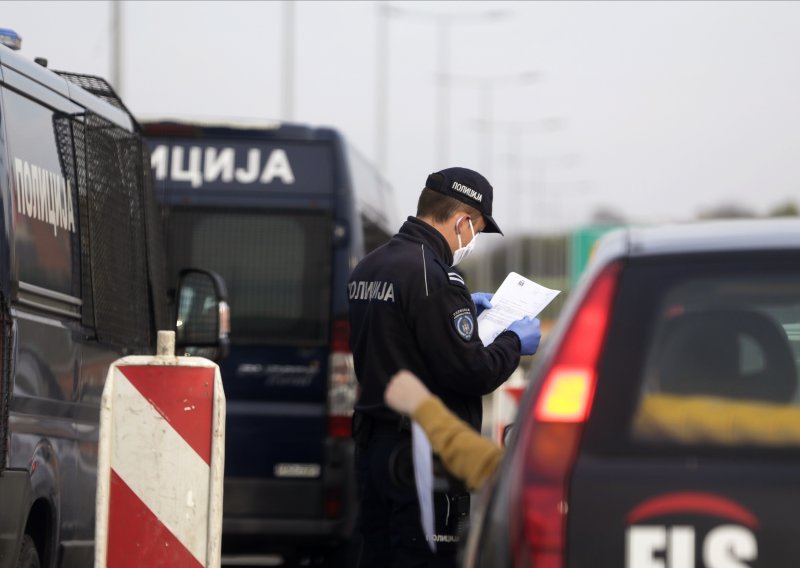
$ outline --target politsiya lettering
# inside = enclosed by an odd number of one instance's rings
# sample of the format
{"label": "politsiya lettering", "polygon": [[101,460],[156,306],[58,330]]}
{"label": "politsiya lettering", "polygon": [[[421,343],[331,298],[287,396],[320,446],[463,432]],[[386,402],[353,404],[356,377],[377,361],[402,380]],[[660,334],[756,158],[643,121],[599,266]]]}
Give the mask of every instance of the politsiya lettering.
{"label": "politsiya lettering", "polygon": [[457,182],[453,182],[452,189],[465,195],[478,202],[482,202],[482,194],[467,186]]}
{"label": "politsiya lettering", "polygon": [[73,198],[70,182],[59,173],[55,173],[31,164],[24,160],[14,157],[15,196],[17,207],[17,213],[52,225],[54,237],[59,229],[76,232]]}
{"label": "politsiya lettering", "polygon": [[394,303],[395,297],[393,283],[380,281],[353,281],[348,283],[348,294],[350,300],[376,300],[390,302]]}
{"label": "politsiya lettering", "polygon": [[295,178],[291,165],[285,150],[277,148],[263,154],[261,148],[252,148],[248,150],[245,159],[241,160],[245,165],[236,168],[236,149],[231,147],[224,148],[189,146],[191,147],[159,145],[151,152],[151,166],[154,170],[156,180],[170,179],[177,182],[189,182],[193,188],[200,188],[203,184],[219,181],[226,183],[237,182],[243,184],[251,184],[255,183],[268,184],[278,179],[285,184],[295,184]]}
{"label": "politsiya lettering", "polygon": [[461,539],[456,535],[449,535],[435,534],[429,537],[433,542],[446,543],[458,543]]}

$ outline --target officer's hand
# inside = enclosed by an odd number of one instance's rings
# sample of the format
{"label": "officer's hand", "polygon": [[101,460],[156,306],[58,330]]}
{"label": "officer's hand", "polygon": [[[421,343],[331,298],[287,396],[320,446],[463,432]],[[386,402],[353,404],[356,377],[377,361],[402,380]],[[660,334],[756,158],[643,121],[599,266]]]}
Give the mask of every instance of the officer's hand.
{"label": "officer's hand", "polygon": [[480,315],[485,309],[489,309],[492,307],[491,300],[493,296],[493,293],[480,292],[476,292],[471,294],[472,299],[477,311],[477,315]]}
{"label": "officer's hand", "polygon": [[521,355],[532,355],[537,351],[541,338],[540,323],[539,319],[527,316],[512,323],[507,329],[517,334],[520,340],[521,346]]}

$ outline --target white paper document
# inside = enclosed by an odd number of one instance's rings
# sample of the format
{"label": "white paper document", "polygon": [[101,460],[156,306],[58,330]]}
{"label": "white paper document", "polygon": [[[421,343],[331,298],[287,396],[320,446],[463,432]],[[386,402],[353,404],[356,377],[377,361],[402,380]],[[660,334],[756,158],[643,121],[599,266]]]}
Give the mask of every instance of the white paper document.
{"label": "white paper document", "polygon": [[412,422],[412,452],[415,478],[423,532],[430,548],[435,553],[436,545],[434,539],[433,480],[432,452],[430,443],[424,431],[416,422]]}
{"label": "white paper document", "polygon": [[537,316],[561,291],[547,288],[514,272],[510,272],[491,299],[492,307],[483,311],[478,318],[478,324],[479,336],[484,345],[488,345],[513,322],[527,316]]}

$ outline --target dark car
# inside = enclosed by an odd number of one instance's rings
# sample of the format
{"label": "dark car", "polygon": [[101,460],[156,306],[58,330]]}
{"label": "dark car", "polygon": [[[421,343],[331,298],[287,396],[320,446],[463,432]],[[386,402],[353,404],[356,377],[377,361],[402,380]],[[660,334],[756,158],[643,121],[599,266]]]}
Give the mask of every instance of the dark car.
{"label": "dark car", "polygon": [[588,269],[533,367],[504,460],[491,486],[484,491],[465,552],[466,566],[709,568],[795,565],[800,557],[800,363],[800,220],[749,220],[616,230],[601,242]]}

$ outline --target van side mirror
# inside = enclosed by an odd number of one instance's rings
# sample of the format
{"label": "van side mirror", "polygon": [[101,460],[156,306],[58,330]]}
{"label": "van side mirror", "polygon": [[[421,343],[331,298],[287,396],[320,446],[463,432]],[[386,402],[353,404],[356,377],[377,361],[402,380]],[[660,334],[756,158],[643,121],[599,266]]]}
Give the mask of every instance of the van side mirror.
{"label": "van side mirror", "polygon": [[196,269],[184,269],[179,274],[176,298],[176,356],[185,354],[203,357],[216,361],[223,359],[229,353],[230,314],[227,299],[227,290],[223,279],[217,274],[211,271]]}

